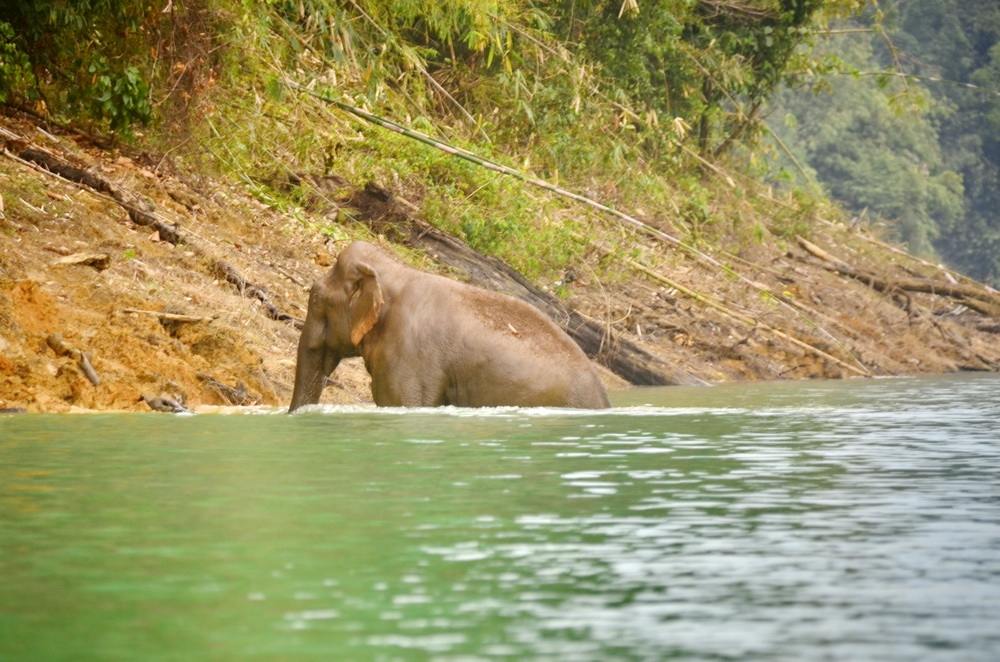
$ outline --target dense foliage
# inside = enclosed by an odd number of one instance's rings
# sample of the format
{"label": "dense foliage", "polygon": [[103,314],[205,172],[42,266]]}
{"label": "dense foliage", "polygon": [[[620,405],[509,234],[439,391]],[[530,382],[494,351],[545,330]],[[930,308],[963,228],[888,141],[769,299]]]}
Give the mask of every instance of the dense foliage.
{"label": "dense foliage", "polygon": [[[571,43],[579,43],[590,59],[600,63],[608,81],[629,98],[654,111],[660,118],[682,117],[696,127],[701,152],[717,152],[745,131],[760,105],[786,73],[796,48],[809,39],[809,28],[822,8],[849,8],[850,4],[805,0],[751,3],[675,0],[644,4],[628,12],[626,3],[603,0],[569,0],[556,4],[557,32],[566,32]],[[710,150],[710,141],[716,142],[715,148]]]}
{"label": "dense foliage", "polygon": [[[569,1],[544,3],[517,0],[430,2],[426,0],[279,0],[268,17],[269,28],[283,39],[269,42],[274,58],[284,63],[282,72],[271,71],[267,112],[281,115],[283,72],[297,71],[297,79],[483,153],[578,189],[596,191],[603,201],[669,214],[696,239],[736,226],[731,214],[723,213],[704,184],[703,158],[714,159],[735,145],[753,143],[759,105],[780,79],[806,63],[795,47],[810,41],[816,26],[859,5],[855,0],[812,2],[800,0],[673,0],[654,3]],[[490,174],[384,135],[366,149],[345,149],[346,136],[328,137],[341,158],[336,167],[361,179],[392,179],[424,200],[423,213],[432,221],[468,239],[476,248],[502,256],[531,274],[573,252],[572,219],[529,193]],[[274,161],[257,146],[249,146],[241,172],[261,171]],[[323,147],[297,136],[298,167]],[[749,223],[739,230],[748,236],[761,229]]]}
{"label": "dense foliage", "polygon": [[0,92],[7,100],[43,102],[47,111],[105,121],[113,131],[151,120],[150,86],[166,76],[156,69],[179,64],[164,57],[162,37],[186,5],[209,5],[232,22],[237,15],[284,19],[295,25],[296,38],[321,51],[334,65],[353,70],[376,99],[388,84],[410,93],[417,103],[446,87],[474,112],[494,109],[485,106],[512,99],[526,124],[557,128],[567,117],[549,119],[548,115],[579,115],[595,92],[619,106],[632,130],[648,129],[647,142],[657,143],[660,122],[669,127],[676,117],[697,128],[703,153],[712,139],[727,146],[751,124],[753,111],[787,72],[797,46],[807,40],[816,17],[854,10],[860,0],[668,0],[640,5],[633,0],[566,0],[548,4],[519,0],[347,0],[273,0],[269,2],[141,1],[124,3],[107,0],[28,0],[0,8]]}
{"label": "dense foliage", "polygon": [[805,167],[836,198],[860,214],[864,211],[888,224],[912,249],[930,254],[936,253],[979,278],[1000,281],[1000,140],[1000,5],[989,0],[970,1],[910,0],[884,15],[871,14],[852,28],[875,25],[872,32],[852,32],[825,45],[826,52],[840,54],[853,76],[828,79],[819,93],[783,91],[774,104],[778,115],[788,114],[792,121],[772,123]]}
{"label": "dense foliage", "polygon": [[22,0],[14,3],[5,3],[0,11],[0,100],[33,105],[43,112],[52,109],[106,124],[113,130],[127,130],[131,125],[148,123],[152,115],[148,77],[152,58],[156,57],[153,30],[161,21],[161,3],[145,0],[118,2],[114,0],[77,0],[73,2],[50,0]]}
{"label": "dense foliage", "polygon": [[[153,123],[152,138],[176,147],[189,141],[269,202],[294,210],[310,198],[299,172],[346,175],[354,181],[391,180],[420,200],[426,218],[532,273],[563,263],[574,251],[572,214],[507,181],[397,137],[336,120],[315,102],[305,103],[285,86],[289,79],[321,89],[492,157],[578,189],[596,191],[606,203],[645,207],[654,215],[664,214],[697,241],[714,232],[734,232],[759,240],[766,234],[755,212],[742,228],[743,211],[724,210],[704,173],[720,174],[710,163],[727,158],[730,171],[746,170],[766,118],[800,158],[796,166],[853,209],[886,218],[916,250],[937,251],[982,276],[1000,275],[996,210],[1000,97],[981,90],[1000,86],[999,9],[987,0],[966,3],[913,0],[880,17],[904,59],[876,33],[825,39],[819,57],[808,48],[834,19],[854,14],[867,4],[862,0],[445,0],[26,0],[0,6],[0,102],[119,135]],[[869,76],[829,78],[835,96],[816,102],[781,91],[779,106],[799,119],[786,125],[761,115],[783,81],[842,71],[882,70],[898,66],[910,73],[976,83],[977,89],[930,83],[924,98],[920,82]],[[770,229],[780,235],[783,224],[803,221],[771,218]],[[760,204],[732,190],[738,204]],[[191,121],[171,118],[180,104]],[[911,111],[929,100],[928,112]],[[186,132],[173,138],[165,127]]]}

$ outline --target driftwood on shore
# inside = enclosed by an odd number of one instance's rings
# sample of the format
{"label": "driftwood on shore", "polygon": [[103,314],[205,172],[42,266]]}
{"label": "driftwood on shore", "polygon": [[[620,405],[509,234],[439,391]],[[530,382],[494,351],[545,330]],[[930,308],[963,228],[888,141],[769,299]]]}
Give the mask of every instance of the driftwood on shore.
{"label": "driftwood on shore", "polygon": [[639,385],[701,384],[701,380],[679,369],[670,366],[654,355],[627,339],[609,337],[606,326],[564,306],[557,298],[533,285],[519,273],[501,260],[478,253],[462,241],[435,228],[399,208],[401,202],[385,190],[370,183],[365,188],[356,192],[351,204],[361,211],[361,219],[377,231],[394,234],[405,244],[423,251],[436,261],[453,269],[477,286],[507,294],[523,300],[539,309],[564,329],[587,354],[630,383]]}
{"label": "driftwood on shore", "polygon": [[894,277],[890,280],[858,269],[799,235],[796,242],[807,252],[820,260],[824,268],[856,280],[880,292],[887,293],[902,291],[930,294],[957,300],[969,308],[988,316],[1000,318],[1000,295],[985,288],[969,284],[944,282],[921,278],[908,278]]}
{"label": "driftwood on shore", "polygon": [[241,382],[237,382],[235,386],[230,386],[205,373],[197,373],[197,378],[209,388],[215,392],[223,399],[231,405],[240,406],[251,406],[260,404],[260,398],[250,393],[245,385]]}

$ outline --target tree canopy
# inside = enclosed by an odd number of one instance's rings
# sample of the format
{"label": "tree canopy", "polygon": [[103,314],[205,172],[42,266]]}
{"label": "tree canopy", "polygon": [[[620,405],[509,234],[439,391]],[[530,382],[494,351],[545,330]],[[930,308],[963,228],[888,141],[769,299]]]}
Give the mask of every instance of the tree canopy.
{"label": "tree canopy", "polygon": [[826,54],[840,57],[843,76],[834,76],[811,88],[786,89],[773,99],[773,127],[812,177],[837,199],[859,214],[865,211],[885,223],[915,251],[938,255],[977,277],[1000,282],[1000,148],[1000,4],[986,0],[965,1],[913,0],[893,6],[886,14],[870,12],[846,26],[845,33],[820,46]]}

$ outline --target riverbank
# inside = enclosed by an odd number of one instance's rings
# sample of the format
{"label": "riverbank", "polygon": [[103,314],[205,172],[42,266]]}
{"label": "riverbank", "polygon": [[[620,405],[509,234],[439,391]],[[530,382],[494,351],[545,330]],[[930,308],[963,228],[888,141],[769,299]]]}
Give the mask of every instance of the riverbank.
{"label": "riverbank", "polygon": [[[461,262],[428,241],[427,201],[414,198],[422,193],[393,182],[326,177],[304,216],[261,201],[249,185],[210,175],[153,150],[98,147],[81,135],[17,116],[0,117],[6,151],[0,163],[0,406],[64,412],[74,408],[143,410],[142,395],[168,395],[189,404],[281,405],[290,399],[299,321],[304,317],[308,285],[334,262],[338,251],[354,237],[380,242],[414,265],[489,286],[495,282],[480,266],[497,264],[495,258]],[[678,247],[649,234],[629,233],[611,245],[606,228],[583,246],[561,274],[539,276],[531,286],[554,302],[558,322],[577,327],[585,322],[604,331],[592,358],[629,376],[615,361],[627,347],[639,352],[632,364],[647,362],[660,383],[713,383],[749,380],[828,378],[1000,369],[1000,298],[990,289],[909,255],[847,225],[816,218],[806,236],[774,229],[789,201],[773,193],[773,217],[758,241],[722,234],[714,246]],[[371,401],[364,367],[357,360],[341,364],[324,394],[324,402],[355,403]],[[643,220],[671,237],[678,230],[662,213],[646,212]],[[627,386],[627,379],[604,370],[610,388]]]}

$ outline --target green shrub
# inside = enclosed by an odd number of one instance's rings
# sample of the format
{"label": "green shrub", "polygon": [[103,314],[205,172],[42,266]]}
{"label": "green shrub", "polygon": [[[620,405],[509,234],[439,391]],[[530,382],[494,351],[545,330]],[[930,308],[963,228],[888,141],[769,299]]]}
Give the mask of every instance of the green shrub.
{"label": "green shrub", "polygon": [[0,21],[0,103],[21,102],[31,99],[33,90],[36,85],[27,55],[22,51],[17,43],[13,29],[8,22]]}
{"label": "green shrub", "polygon": [[0,98],[10,101],[40,101],[42,110],[97,123],[117,132],[127,133],[132,125],[149,123],[152,115],[149,84],[156,45],[152,39],[160,23],[169,20],[161,15],[162,3],[145,0],[122,2],[115,0],[21,0],[0,6]]}

